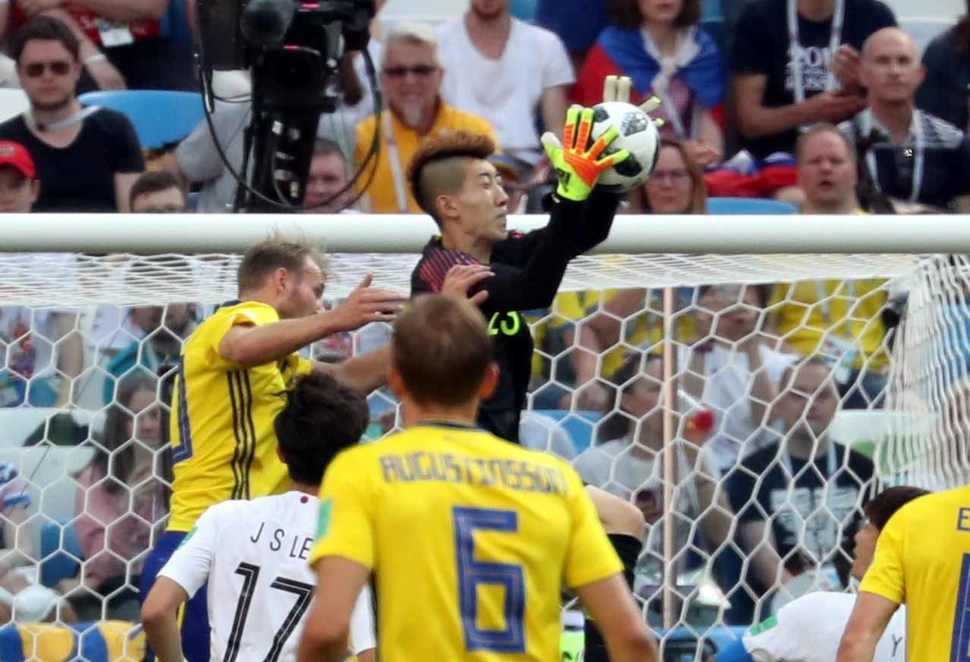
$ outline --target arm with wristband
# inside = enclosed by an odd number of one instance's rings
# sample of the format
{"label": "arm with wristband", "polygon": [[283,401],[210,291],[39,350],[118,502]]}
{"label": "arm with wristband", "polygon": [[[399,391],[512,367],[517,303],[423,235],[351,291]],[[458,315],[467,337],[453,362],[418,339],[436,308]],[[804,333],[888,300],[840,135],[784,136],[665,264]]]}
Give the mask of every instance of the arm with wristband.
{"label": "arm with wristband", "polygon": [[[626,194],[617,194],[594,186],[603,172],[630,157],[625,149],[602,157],[604,152],[619,134],[613,126],[595,141],[590,140],[595,111],[574,106],[567,112],[567,120],[562,143],[551,133],[543,134],[542,141],[550,163],[556,170],[559,179],[556,194],[561,199],[582,200],[586,203],[581,223],[570,229],[573,241],[578,246],[577,255],[587,251],[607,238],[617,209]],[[603,102],[630,103],[631,80],[623,76],[610,75],[604,79]],[[640,103],[640,109],[648,115],[660,105],[659,98],[651,97]],[[659,126],[663,124],[662,120],[653,120]]]}
{"label": "arm with wristband", "polygon": [[[562,143],[552,132],[546,132],[541,139],[550,163],[556,170],[558,183],[553,197],[549,223],[546,228],[530,233],[524,237],[515,237],[496,246],[493,253],[493,263],[521,265],[521,270],[495,270],[495,276],[483,282],[481,289],[489,292],[485,308],[497,310],[525,310],[549,306],[559,288],[569,261],[606,239],[622,196],[595,187],[602,173],[631,156],[625,149],[604,156],[606,150],[619,134],[613,126],[594,140],[592,134],[595,113],[593,109],[574,106],[567,111]],[[603,100],[629,102],[631,82],[627,77],[608,76],[604,83]],[[647,113],[656,108],[659,102],[653,97],[639,106]]]}

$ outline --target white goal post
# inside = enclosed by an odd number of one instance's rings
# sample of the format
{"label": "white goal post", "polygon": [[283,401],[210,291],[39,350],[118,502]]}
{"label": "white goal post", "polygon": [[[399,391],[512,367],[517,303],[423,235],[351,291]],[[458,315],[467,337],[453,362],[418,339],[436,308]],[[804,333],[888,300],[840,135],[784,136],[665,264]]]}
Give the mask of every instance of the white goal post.
{"label": "white goal post", "polygon": [[[783,438],[776,409],[786,393],[780,378],[799,352],[819,356],[832,367],[833,382],[851,373],[855,382],[839,382],[842,404],[828,428],[831,437],[871,458],[879,484],[911,484],[934,489],[970,482],[970,260],[970,219],[957,216],[672,216],[619,215],[606,243],[572,262],[553,307],[529,314],[537,347],[528,420],[533,443],[570,458],[585,479],[651,510],[642,500],[655,497],[661,514],[652,521],[635,586],[647,616],[655,625],[703,634],[714,625],[739,622],[732,615],[746,596],[753,604],[752,618],[770,613],[771,596],[759,594],[744,567],[731,585],[722,575],[725,553],[748,554],[736,536],[742,510],[756,503],[758,493],[741,501],[729,491],[731,470],[713,466],[728,453],[737,468],[747,454]],[[303,238],[325,249],[329,258],[327,298],[340,298],[370,272],[377,285],[407,292],[417,255],[437,228],[426,215],[235,215],[33,214],[28,218],[7,217],[0,229],[0,389],[23,339],[49,347],[54,374],[65,378],[56,358],[67,342],[44,322],[57,311],[75,310],[74,332],[84,338],[84,367],[73,379],[73,405],[94,437],[106,412],[119,405],[110,387],[125,379],[108,368],[121,349],[104,339],[125,336],[138,367],[150,350],[154,328],[141,339],[126,318],[128,307],[198,303],[196,315],[236,296],[235,272],[242,251],[273,233]],[[2,408],[0,416],[16,432],[0,433],[0,461],[18,463],[33,497],[26,525],[40,562],[40,527],[76,520],[77,475],[92,454],[65,449],[56,472],[37,470],[36,449],[20,448],[43,415],[25,404]],[[785,560],[805,553],[818,585],[824,567],[845,550],[837,538],[849,534],[858,503],[850,514],[826,501],[820,504],[834,531],[799,514],[796,549]],[[716,425],[700,451],[686,439],[685,423],[699,407],[713,411]],[[764,351],[759,367],[729,325],[738,310],[749,312],[748,323]],[[641,379],[651,382],[653,354],[661,355],[659,398],[636,390]],[[386,394],[376,396],[374,437],[391,427]],[[544,226],[547,216],[511,216],[509,227],[526,231]],[[27,311],[27,336],[4,326],[15,310]],[[648,439],[652,411],[664,413],[654,445]],[[870,375],[880,391],[857,399]],[[372,341],[359,334],[345,345],[358,350]],[[632,357],[642,362],[621,379]],[[880,327],[895,314],[899,326]]]}
{"label": "white goal post", "polygon": [[[170,214],[160,223],[156,217],[133,214],[29,214],[29,221],[10,214],[0,228],[0,247],[9,251],[70,251],[96,253],[206,253],[241,252],[274,230],[299,233],[337,253],[419,252],[436,227],[426,215],[362,215]],[[849,253],[950,253],[970,250],[970,224],[960,215],[885,216],[711,215],[671,216],[619,215],[614,222],[610,236],[593,253],[686,253],[690,254]],[[508,226],[525,232],[545,225],[549,217],[542,215],[512,215]]]}

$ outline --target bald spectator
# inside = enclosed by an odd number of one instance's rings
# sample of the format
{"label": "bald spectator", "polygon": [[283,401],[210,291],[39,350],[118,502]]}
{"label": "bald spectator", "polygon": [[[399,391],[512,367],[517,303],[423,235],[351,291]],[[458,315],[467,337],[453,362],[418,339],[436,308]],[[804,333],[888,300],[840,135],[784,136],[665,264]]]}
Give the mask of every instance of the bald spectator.
{"label": "bald spectator", "polygon": [[881,28],[896,24],[892,11],[880,0],[753,0],[743,11],[734,35],[730,63],[738,126],[742,136],[742,146],[759,159],[776,152],[793,153],[799,128],[819,121],[838,122],[851,118],[864,106],[858,87],[858,52],[867,37]]}
{"label": "bald spectator", "polygon": [[850,122],[843,123],[840,128],[860,146],[865,167],[883,193],[898,200],[930,206],[944,210],[965,211],[970,208],[970,180],[965,176],[970,167],[970,145],[960,129],[926,112],[915,109],[915,94],[925,75],[915,43],[909,35],[897,28],[886,28],[872,35],[864,45],[860,75],[861,82],[867,89],[867,107]]}

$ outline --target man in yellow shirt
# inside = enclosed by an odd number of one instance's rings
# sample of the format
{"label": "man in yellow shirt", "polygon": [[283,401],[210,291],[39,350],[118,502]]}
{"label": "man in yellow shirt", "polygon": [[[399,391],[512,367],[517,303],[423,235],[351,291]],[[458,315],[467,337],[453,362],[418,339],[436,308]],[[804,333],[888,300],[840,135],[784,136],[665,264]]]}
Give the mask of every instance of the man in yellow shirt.
{"label": "man in yellow shirt", "polygon": [[[365,393],[384,382],[389,350],[381,349],[338,364],[315,363],[297,355],[299,349],[332,334],[356,329],[370,322],[393,320],[402,298],[395,293],[371,287],[370,275],[337,307],[326,312],[319,309],[325,281],[321,257],[310,245],[273,238],[252,247],[243,258],[238,271],[239,301],[224,305],[200,325],[183,346],[175,384],[170,421],[174,478],[168,528],[146,560],[142,575],[141,596],[148,595],[157,574],[201,514],[211,505],[230,499],[250,499],[284,492],[289,482],[286,466],[278,456],[274,419],[286,402],[283,396],[295,376],[317,370],[330,373],[341,382]],[[209,661],[209,638],[204,589],[187,602],[183,618],[183,649],[189,662]]]}
{"label": "man in yellow shirt", "polygon": [[[883,279],[828,279],[779,283],[768,306],[772,331],[783,339],[784,343],[802,356],[821,355],[834,366],[834,375],[843,396],[843,408],[868,408],[879,402],[886,383],[885,371],[888,365],[888,355],[884,345],[886,330],[880,315],[887,302],[887,282]],[[802,214],[834,214],[853,215],[862,213],[856,194],[857,168],[855,149],[838,128],[830,124],[817,124],[799,137],[797,151],[799,185],[806,194]]]}
{"label": "man in yellow shirt", "polygon": [[478,402],[495,388],[498,377],[485,320],[470,302],[439,295],[421,295],[396,322],[388,380],[402,403],[406,431],[376,442],[340,453],[324,476],[317,542],[309,555],[320,580],[298,653],[300,662],[343,660],[352,605],[372,573],[376,583],[379,647],[382,660],[559,660],[561,589],[572,588],[601,627],[612,661],[658,661],[658,651],[621,573],[622,566],[577,475],[566,463],[548,454],[526,450],[474,427]]}
{"label": "man in yellow shirt", "polygon": [[840,645],[837,662],[872,661],[876,644],[900,604],[907,606],[906,645],[906,661],[914,662],[963,661],[970,657],[970,486],[924,496],[906,505],[891,518],[878,539],[873,564],[863,578],[856,603]]}
{"label": "man in yellow shirt", "polygon": [[[410,22],[402,22],[395,25],[386,37],[380,72],[380,84],[387,107],[379,114],[372,115],[356,127],[355,158],[358,167],[363,166],[368,158],[376,158],[376,170],[370,171],[372,161],[368,161],[360,181],[365,185],[364,211],[376,213],[422,213],[407,184],[406,174],[411,158],[426,138],[446,132],[464,130],[489,136],[495,141],[495,131],[487,120],[445,104],[439,96],[443,74],[438,55],[437,37],[429,26]],[[377,154],[371,157],[375,133],[379,130],[380,137]]]}

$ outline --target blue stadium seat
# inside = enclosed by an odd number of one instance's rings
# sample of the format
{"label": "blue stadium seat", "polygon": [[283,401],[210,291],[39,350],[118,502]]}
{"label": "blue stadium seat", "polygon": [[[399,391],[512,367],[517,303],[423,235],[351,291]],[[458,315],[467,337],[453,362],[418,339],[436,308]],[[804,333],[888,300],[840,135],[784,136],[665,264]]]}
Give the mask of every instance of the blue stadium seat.
{"label": "blue stadium seat", "polygon": [[708,201],[708,213],[714,215],[759,215],[792,214],[797,213],[797,207],[785,202],[767,199],[751,198],[711,197]]}
{"label": "blue stadium seat", "polygon": [[537,4],[537,0],[510,0],[509,7],[512,16],[526,22],[534,23],[536,16]]}
{"label": "blue stadium seat", "polygon": [[78,96],[81,103],[87,105],[96,105],[112,109],[125,114],[132,123],[143,148],[158,148],[168,143],[178,141],[187,136],[204,117],[202,94],[192,92],[153,90],[118,90],[89,92]]}
{"label": "blue stadium seat", "polygon": [[111,620],[63,625],[48,623],[31,623],[7,624],[0,628],[0,661],[5,662],[25,662],[61,660],[92,662],[117,662],[121,660],[140,660],[144,657],[146,645],[144,631],[140,625],[123,621]]}
{"label": "blue stadium seat", "polygon": [[41,557],[40,570],[41,583],[46,587],[54,588],[61,579],[75,577],[80,569],[79,559],[83,559],[83,553],[73,525],[70,521],[48,521],[42,526],[40,538],[40,553]]}
{"label": "blue stadium seat", "polygon": [[593,411],[579,411],[573,412],[568,410],[548,409],[534,409],[534,413],[543,415],[554,419],[560,427],[566,431],[573,443],[577,453],[581,453],[590,446],[593,438],[596,424],[601,419],[601,413]]}

